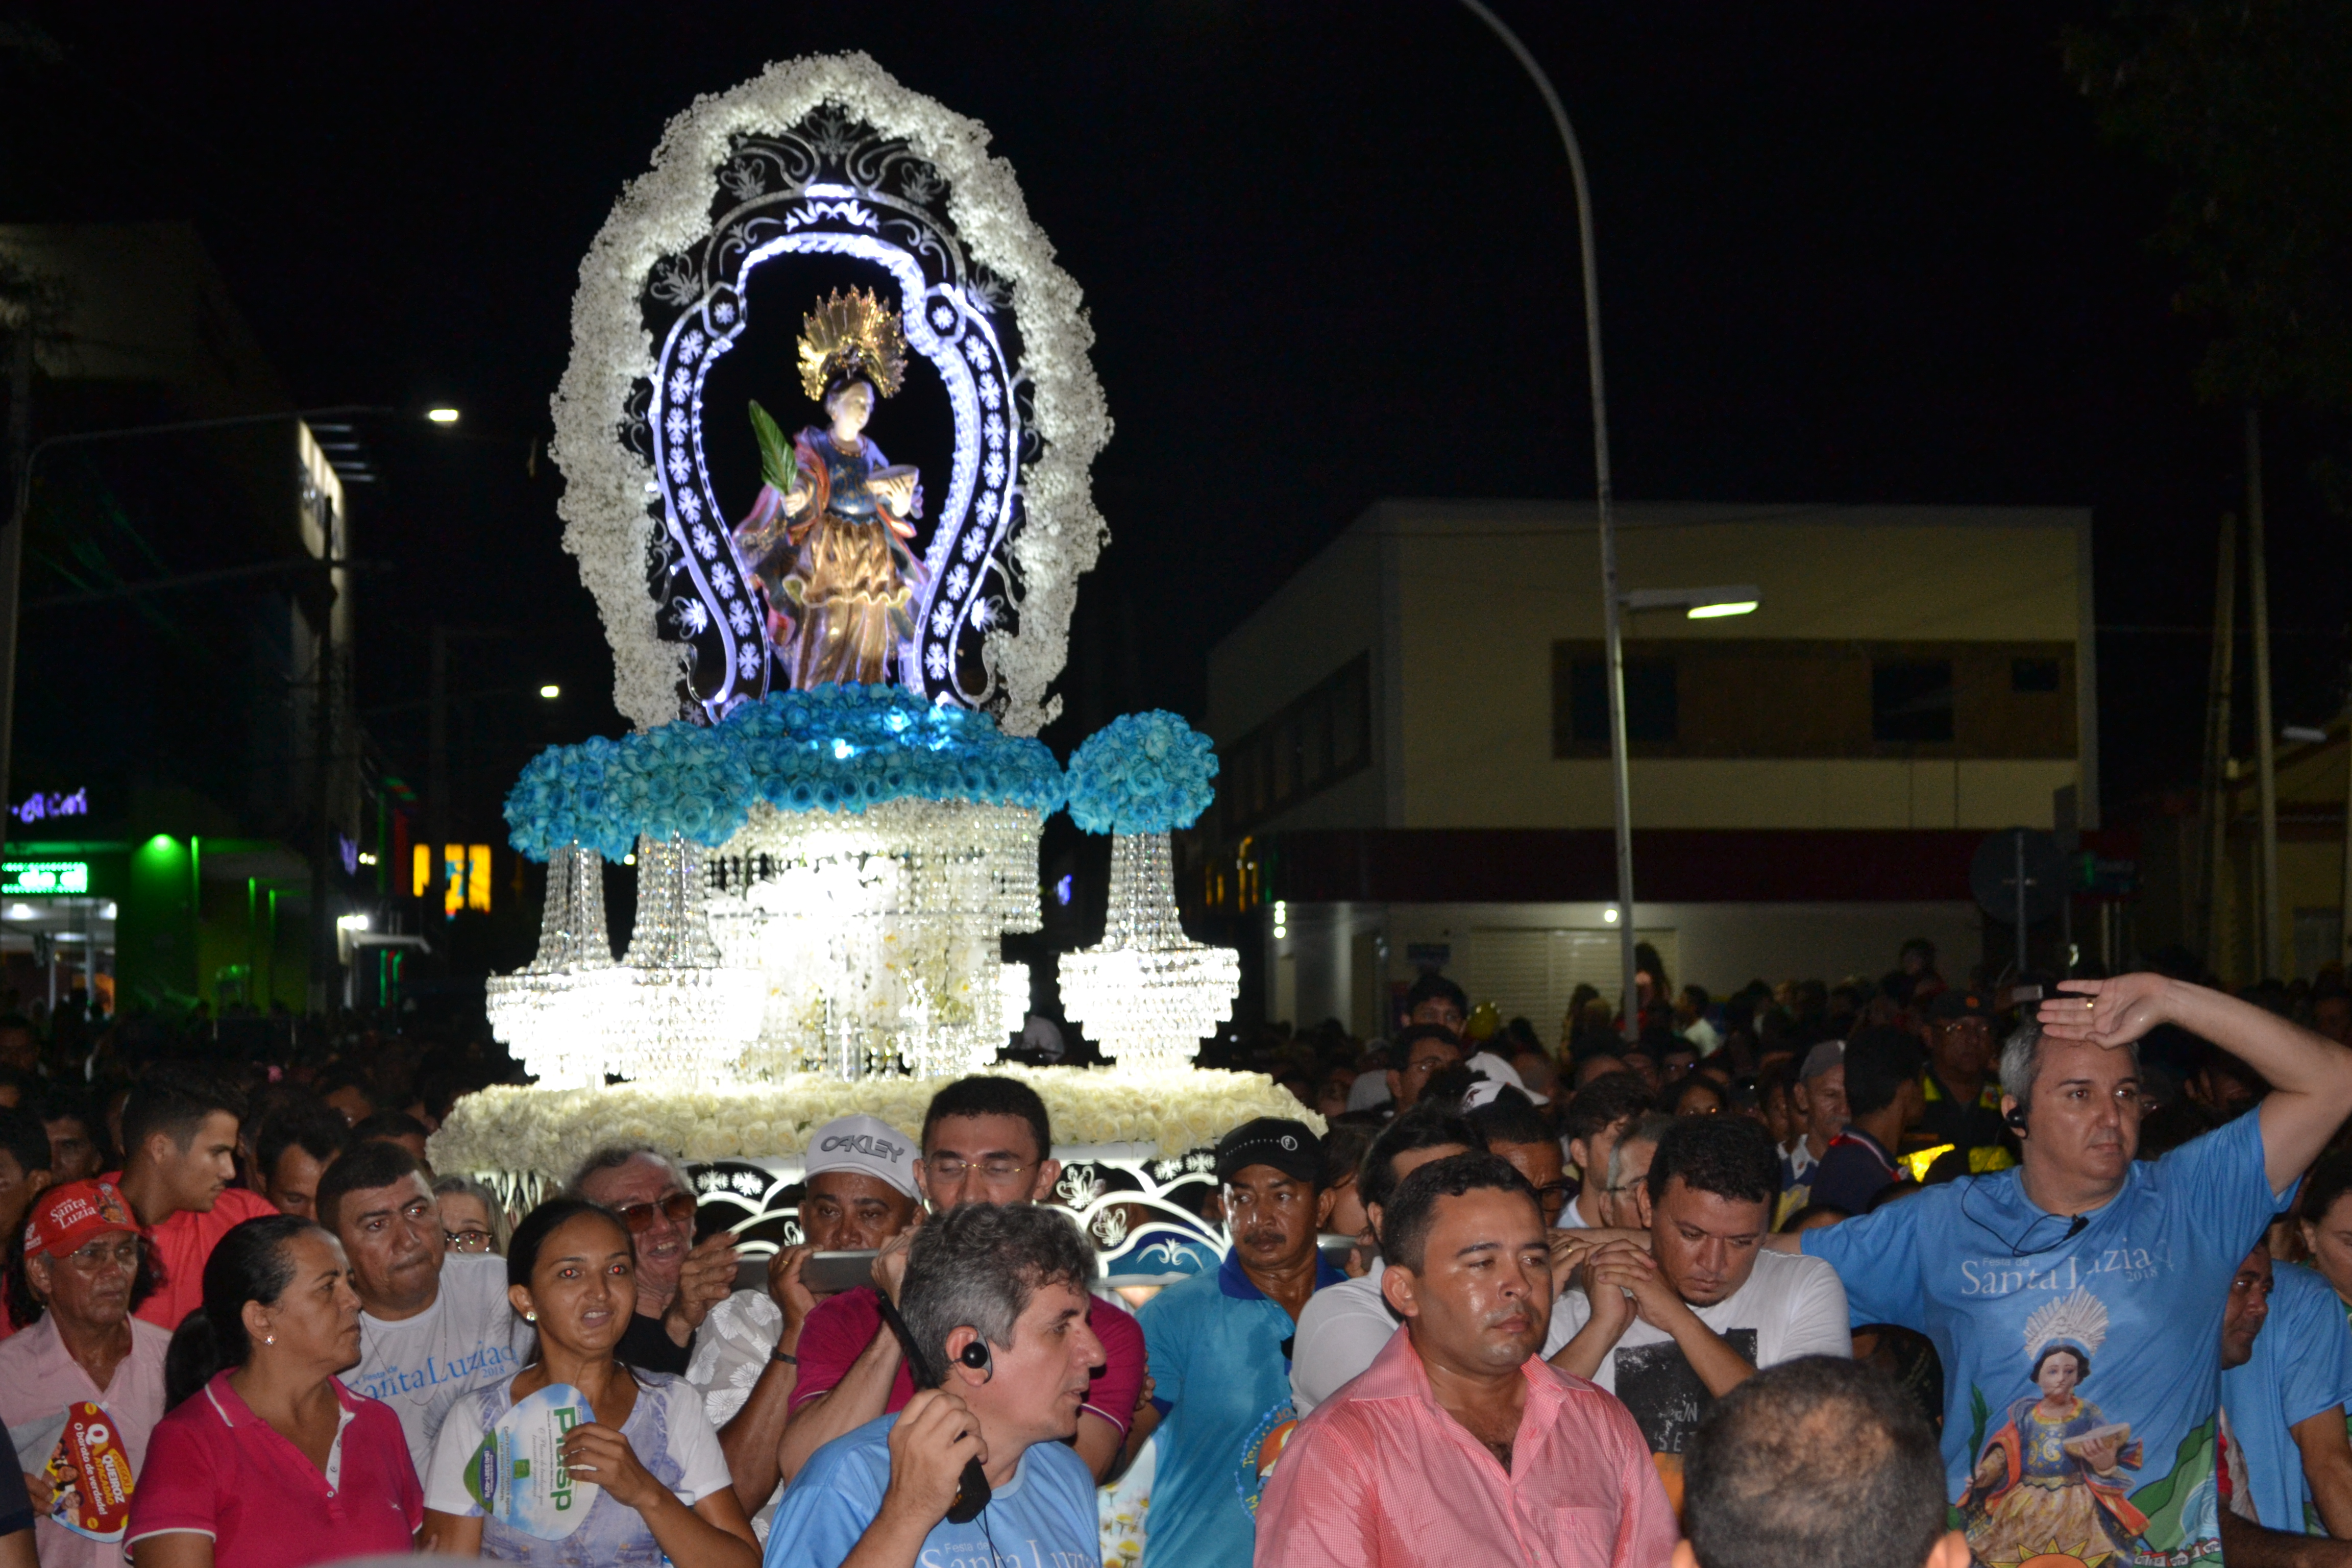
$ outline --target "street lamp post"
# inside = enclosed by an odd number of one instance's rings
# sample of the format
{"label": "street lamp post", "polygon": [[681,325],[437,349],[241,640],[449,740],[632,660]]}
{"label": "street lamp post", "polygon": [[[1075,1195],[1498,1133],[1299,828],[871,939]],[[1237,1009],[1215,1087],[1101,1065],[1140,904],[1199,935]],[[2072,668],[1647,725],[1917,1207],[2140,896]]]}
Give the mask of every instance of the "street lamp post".
{"label": "street lamp post", "polygon": [[1577,207],[1585,311],[1596,474],[1597,518],[1601,568],[1617,886],[1617,925],[1620,932],[1623,1026],[1628,1040],[1638,1039],[1640,1026],[1635,1001],[1636,968],[1629,775],[1618,580],[1593,221],[1585,167],[1574,131],[1549,76],[1514,32],[1481,0],[1463,0],[1463,4],[1497,36],[1529,76],[1546,103],[1569,160]]}

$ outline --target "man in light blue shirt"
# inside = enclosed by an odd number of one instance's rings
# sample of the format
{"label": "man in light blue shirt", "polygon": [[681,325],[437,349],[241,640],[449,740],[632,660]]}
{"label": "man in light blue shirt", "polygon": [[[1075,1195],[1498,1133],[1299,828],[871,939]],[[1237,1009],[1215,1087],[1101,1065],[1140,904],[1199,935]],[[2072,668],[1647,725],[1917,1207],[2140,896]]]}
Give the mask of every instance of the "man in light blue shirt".
{"label": "man in light blue shirt", "polygon": [[[2266,1247],[2259,1244],[2243,1261],[2232,1284],[2222,1339],[2221,1406],[2233,1459],[2230,1471],[2236,1513],[2269,1532],[2352,1535],[2352,1443],[2347,1442],[2344,1411],[2352,1402],[2352,1335],[2333,1289],[2315,1272],[2293,1264],[2273,1266]],[[2236,1520],[2225,1523],[2225,1542],[2231,1560],[2264,1556],[2259,1543],[2242,1549]]]}
{"label": "man in light blue shirt", "polygon": [[821,1446],[782,1497],[768,1539],[763,1568],[836,1568],[854,1558],[860,1568],[932,1568],[1018,1563],[1024,1568],[1093,1568],[1101,1561],[1093,1475],[1068,1444],[1104,1352],[1087,1324],[1094,1254],[1065,1210],[968,1203],[922,1226],[910,1247],[898,1310],[919,1392],[902,1408]]}
{"label": "man in light blue shirt", "polygon": [[[2002,1117],[2023,1140],[2020,1167],[1933,1187],[1864,1218],[1770,1242],[1827,1258],[1843,1280],[1853,1322],[1895,1322],[1927,1334],[1947,1369],[1943,1452],[1952,1497],[1977,1560],[1999,1564],[2058,1549],[2087,1560],[2198,1568],[2221,1561],[2216,1471],[2221,1332],[2233,1275],[2352,1105],[2352,1052],[2279,1017],[2213,991],[2147,973],[2067,983],[2004,1047]],[[2135,1161],[2142,1104],[2134,1041],[2167,1022],[2239,1054],[2274,1087],[2258,1110],[2151,1163]]]}
{"label": "man in light blue shirt", "polygon": [[1217,1271],[1169,1287],[1140,1310],[1158,1415],[1158,1460],[1146,1523],[1145,1568],[1249,1568],[1254,1556],[1256,1503],[1265,1480],[1297,1419],[1289,1379],[1298,1317],[1314,1290],[1346,1278],[1320,1260],[1317,1243],[1336,1195],[1321,1187],[1320,1139],[1295,1120],[1263,1118],[1244,1124],[1220,1141],[1215,1162],[1233,1248]]}

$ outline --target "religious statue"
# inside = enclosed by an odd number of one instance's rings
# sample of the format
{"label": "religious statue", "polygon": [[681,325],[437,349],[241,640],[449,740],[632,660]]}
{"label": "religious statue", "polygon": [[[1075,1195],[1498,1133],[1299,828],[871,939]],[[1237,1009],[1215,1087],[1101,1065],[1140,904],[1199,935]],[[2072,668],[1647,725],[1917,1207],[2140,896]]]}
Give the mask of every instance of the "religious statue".
{"label": "religious statue", "polygon": [[753,507],[733,534],[747,575],[758,584],[767,602],[769,640],[792,688],[804,689],[822,683],[888,682],[896,649],[914,633],[913,595],[925,582],[926,567],[908,547],[923,506],[917,468],[892,466],[864,431],[878,399],[892,395],[902,384],[908,350],[895,312],[869,292],[838,289],[804,320],[798,354],[803,388],[822,405],[827,424],[806,426],[787,444],[779,427],[756,401],[749,408],[761,449],[763,482]]}

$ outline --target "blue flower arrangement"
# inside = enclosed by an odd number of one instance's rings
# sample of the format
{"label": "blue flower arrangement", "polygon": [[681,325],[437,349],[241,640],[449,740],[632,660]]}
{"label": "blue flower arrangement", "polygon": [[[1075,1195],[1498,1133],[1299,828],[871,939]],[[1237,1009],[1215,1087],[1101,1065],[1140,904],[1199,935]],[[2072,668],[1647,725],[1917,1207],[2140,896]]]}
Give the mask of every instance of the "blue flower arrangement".
{"label": "blue flower arrangement", "polygon": [[1071,759],[1068,774],[1068,807],[1076,826],[1091,833],[1132,834],[1164,832],[1191,826],[1211,804],[1219,763],[1208,737],[1192,729],[1180,716],[1161,710],[1121,716],[1084,742]]}
{"label": "blue flower arrangement", "polygon": [[772,694],[732,710],[719,727],[744,754],[756,795],[779,810],[859,811],[888,800],[911,797],[1024,806],[1046,816],[1062,805],[1066,785],[1061,767],[1039,741],[1004,736],[988,714],[947,704],[932,704],[902,686],[835,685]]}
{"label": "blue flower arrangement", "polygon": [[578,745],[551,747],[528,763],[504,805],[513,847],[527,858],[543,863],[573,839],[610,858],[617,859],[634,847],[634,833],[611,809],[607,777],[621,747],[608,739],[598,736]]}
{"label": "blue flower arrangement", "polygon": [[708,726],[674,721],[649,731],[632,732],[620,742],[610,772],[607,796],[611,812],[638,833],[660,839],[676,834],[698,844],[714,847],[729,839],[744,823],[752,796],[746,759],[731,735]]}
{"label": "blue flower arrangement", "polygon": [[572,839],[614,860],[631,851],[639,834],[661,837],[675,833],[704,845],[721,844],[741,826],[754,800],[788,811],[860,811],[888,800],[910,797],[1024,806],[1046,816],[1062,805],[1067,788],[1061,766],[1041,742],[1004,736],[988,714],[927,701],[904,687],[835,685],[780,693],[738,707],[715,727],[678,721],[614,742],[600,738],[550,749],[529,763],[505,805],[513,847],[530,859],[544,861]]}

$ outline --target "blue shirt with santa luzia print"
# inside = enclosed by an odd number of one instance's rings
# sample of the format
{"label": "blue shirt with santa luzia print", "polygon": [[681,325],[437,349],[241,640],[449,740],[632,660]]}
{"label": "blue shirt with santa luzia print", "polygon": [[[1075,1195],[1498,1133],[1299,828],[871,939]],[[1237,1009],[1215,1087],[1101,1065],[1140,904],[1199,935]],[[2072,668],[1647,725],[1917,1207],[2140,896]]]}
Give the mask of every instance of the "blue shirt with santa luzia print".
{"label": "blue shirt with santa luzia print", "polygon": [[2116,1197],[2077,1219],[2033,1205],[2016,1168],[1935,1186],[1864,1217],[1803,1234],[1803,1251],[1832,1262],[1843,1281],[1853,1323],[1895,1322],[1927,1333],[1941,1355],[1947,1381],[1942,1446],[1955,1514],[1979,1563],[2011,1568],[2034,1558],[2072,1558],[2095,1568],[2185,1568],[2221,1562],[2215,1466],[2221,1326],[2234,1271],[2290,1196],[2269,1186],[2258,1114],[2248,1114],[2152,1162],[2134,1162]]}

